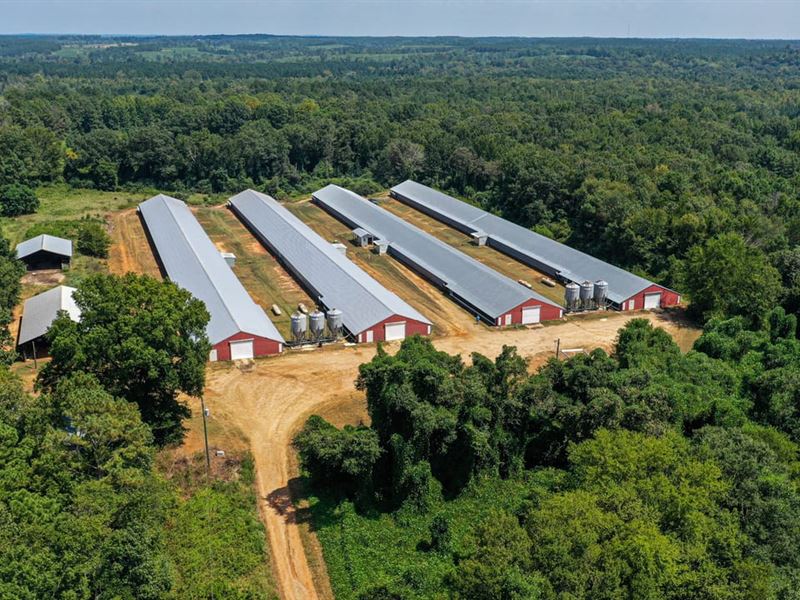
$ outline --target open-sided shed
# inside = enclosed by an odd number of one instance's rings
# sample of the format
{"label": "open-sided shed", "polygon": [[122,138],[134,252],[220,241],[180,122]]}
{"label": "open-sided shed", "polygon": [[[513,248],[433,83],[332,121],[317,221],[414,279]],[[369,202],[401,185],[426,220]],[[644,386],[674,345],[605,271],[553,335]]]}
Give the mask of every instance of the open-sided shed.
{"label": "open-sided shed", "polygon": [[139,210],[165,275],[172,281],[205,303],[211,317],[206,331],[213,347],[209,360],[235,360],[280,353],[283,349],[284,339],[262,309],[255,303],[213,243],[208,237],[188,207],[181,201],[165,195],[158,195],[139,205]]}
{"label": "open-sided shed", "polygon": [[366,200],[353,192],[334,185],[329,185],[313,194],[314,202],[351,227],[360,227],[387,243],[390,254],[444,290],[457,302],[489,323],[495,325],[529,324],[561,318],[562,307],[494,270],[380,207]]}
{"label": "open-sided shed", "polygon": [[608,284],[607,297],[612,306],[621,310],[647,309],[675,305],[680,302],[680,295],[674,291],[582,252],[508,221],[479,208],[411,180],[407,180],[391,189],[391,196],[447,224],[468,234],[483,233],[489,245],[514,258],[561,281],[579,285],[584,282],[604,281]]}
{"label": "open-sided shed", "polygon": [[229,199],[231,209],[254,234],[294,276],[316,301],[328,310],[337,309],[341,311],[343,326],[357,342],[367,342],[402,339],[411,334],[430,334],[431,322],[395,294],[387,289],[351,261],[346,256],[271,197],[252,190],[247,190]]}
{"label": "open-sided shed", "polygon": [[43,234],[22,242],[16,246],[16,257],[24,263],[29,270],[52,269],[61,269],[70,264],[73,253],[72,241],[54,236]]}
{"label": "open-sided shed", "polygon": [[45,335],[60,311],[64,311],[71,319],[77,322],[80,318],[81,312],[73,298],[74,288],[66,286],[59,286],[32,297],[25,301],[18,334],[17,345],[20,352],[26,357],[42,356],[46,351]]}

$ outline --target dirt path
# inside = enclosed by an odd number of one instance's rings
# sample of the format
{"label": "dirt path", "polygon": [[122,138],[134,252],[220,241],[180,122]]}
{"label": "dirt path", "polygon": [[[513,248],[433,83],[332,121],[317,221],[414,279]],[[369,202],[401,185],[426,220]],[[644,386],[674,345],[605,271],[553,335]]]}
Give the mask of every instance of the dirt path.
{"label": "dirt path", "polygon": [[154,277],[160,278],[161,274],[136,209],[129,209],[112,214],[109,220],[109,229],[112,240],[112,244],[109,251],[108,267],[110,272],[120,274],[131,272],[150,275]]}
{"label": "dirt path", "polygon": [[[284,600],[305,600],[332,597],[321,555],[307,557],[290,492],[291,481],[298,475],[291,439],[310,414],[321,413],[339,425],[366,420],[366,406],[362,395],[352,390],[358,366],[374,356],[375,346],[338,347],[314,351],[289,352],[280,357],[258,361],[250,365],[213,365],[209,373],[205,400],[213,418],[231,423],[247,437],[257,466],[257,481],[263,518],[268,532],[276,583]],[[473,325],[460,335],[435,338],[436,347],[451,353],[462,353],[466,359],[473,350],[494,358],[505,345],[516,345],[522,355],[531,358],[532,369],[553,355],[555,339],[560,337],[562,348],[610,348],[618,330],[632,317],[645,317],[668,330],[686,350],[698,333],[667,315],[610,313],[602,318],[574,319],[562,324],[534,329],[492,330]],[[313,555],[320,552],[318,544],[312,544],[309,550]],[[387,349],[396,349],[399,345],[393,342]],[[217,445],[212,434],[211,445]]]}

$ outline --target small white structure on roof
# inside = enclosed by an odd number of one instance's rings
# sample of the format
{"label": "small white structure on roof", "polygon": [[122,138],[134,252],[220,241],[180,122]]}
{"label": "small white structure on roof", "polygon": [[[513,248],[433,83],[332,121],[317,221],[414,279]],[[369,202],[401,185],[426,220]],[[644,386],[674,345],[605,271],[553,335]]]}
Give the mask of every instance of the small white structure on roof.
{"label": "small white structure on roof", "polygon": [[65,286],[58,286],[31,298],[25,301],[18,337],[17,345],[27,354],[28,346],[33,350],[37,341],[43,338],[60,311],[65,311],[73,321],[80,321],[81,312],[73,297],[76,288]]}
{"label": "small white structure on roof", "polygon": [[69,264],[73,253],[72,241],[47,234],[43,234],[22,242],[16,246],[16,257],[27,265],[28,269],[63,268],[64,264]]}
{"label": "small white structure on roof", "polygon": [[390,243],[386,240],[380,239],[375,239],[373,243],[375,248],[375,252],[379,255],[385,255],[387,252]]}
{"label": "small white structure on roof", "polygon": [[354,242],[359,246],[364,247],[368,246],[374,239],[374,236],[366,230],[360,227],[358,227],[352,230],[353,238]]}
{"label": "small white structure on roof", "polygon": [[488,236],[485,232],[481,231],[475,231],[470,234],[474,243],[478,246],[485,246],[487,242]]}
{"label": "small white structure on roof", "polygon": [[347,252],[347,246],[344,244],[340,242],[336,242],[332,243],[333,248],[340,252],[341,254],[346,256]]}
{"label": "small white structure on roof", "polygon": [[236,262],[236,254],[229,252],[220,252],[220,254],[225,261],[229,267],[234,267]]}

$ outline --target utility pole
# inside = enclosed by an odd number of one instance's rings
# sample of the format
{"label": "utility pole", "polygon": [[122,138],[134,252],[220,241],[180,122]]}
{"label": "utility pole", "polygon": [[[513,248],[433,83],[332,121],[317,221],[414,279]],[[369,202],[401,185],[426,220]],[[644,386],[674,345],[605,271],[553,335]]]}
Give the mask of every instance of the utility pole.
{"label": "utility pole", "polygon": [[200,397],[203,423],[204,437],[205,452],[206,462],[206,474],[208,479],[210,472],[210,456],[208,438],[207,424],[206,409],[203,396]]}
{"label": "utility pole", "polygon": [[560,338],[558,338],[555,341],[556,346],[555,353],[556,358],[559,359],[560,355]]}

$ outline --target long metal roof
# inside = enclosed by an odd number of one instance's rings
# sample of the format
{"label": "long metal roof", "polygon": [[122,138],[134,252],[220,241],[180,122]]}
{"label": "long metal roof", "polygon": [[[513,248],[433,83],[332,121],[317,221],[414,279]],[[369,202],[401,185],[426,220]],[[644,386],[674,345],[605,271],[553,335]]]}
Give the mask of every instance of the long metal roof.
{"label": "long metal roof", "polygon": [[390,189],[394,195],[418,205],[431,212],[473,231],[482,231],[489,237],[536,261],[549,266],[558,275],[569,281],[576,282],[604,280],[608,283],[608,298],[615,303],[620,303],[655,284],[648,280],[520,226],[436,190],[413,181],[408,180]]}
{"label": "long metal roof", "polygon": [[64,286],[58,286],[28,299],[24,302],[23,314],[18,337],[18,344],[21,345],[43,336],[56,318],[59,311],[66,311],[70,318],[77,322],[80,318],[81,312],[73,298],[75,288]]}
{"label": "long metal roof", "polygon": [[385,288],[343,254],[270,196],[251,190],[246,190],[231,198],[230,204],[236,214],[257,234],[261,241],[280,257],[290,270],[319,297],[319,301],[329,309],[335,308],[342,311],[343,324],[350,333],[357,335],[393,315],[398,315],[427,324],[431,322],[396,295]]}
{"label": "long metal roof", "polygon": [[16,246],[16,255],[19,260],[40,251],[45,251],[67,257],[71,257],[73,253],[72,244],[71,240],[61,238],[45,234],[43,234],[24,241]]}
{"label": "long metal roof", "polygon": [[503,275],[380,207],[370,202],[353,192],[334,185],[329,185],[313,194],[316,201],[353,226],[358,225],[388,243],[390,250],[416,265],[443,283],[449,291],[467,302],[483,313],[495,319],[533,298],[543,303],[555,306],[559,305]]}
{"label": "long metal roof", "polygon": [[205,303],[210,315],[207,331],[210,342],[216,344],[239,332],[243,332],[283,343],[283,338],[262,308],[255,303],[202,228],[188,207],[180,200],[161,194],[139,204],[139,210],[146,224],[163,266],[169,279]]}

